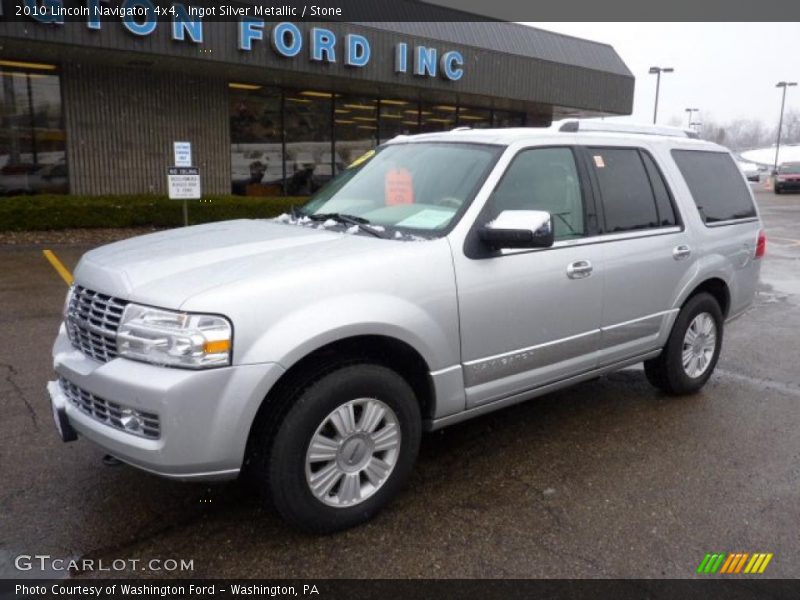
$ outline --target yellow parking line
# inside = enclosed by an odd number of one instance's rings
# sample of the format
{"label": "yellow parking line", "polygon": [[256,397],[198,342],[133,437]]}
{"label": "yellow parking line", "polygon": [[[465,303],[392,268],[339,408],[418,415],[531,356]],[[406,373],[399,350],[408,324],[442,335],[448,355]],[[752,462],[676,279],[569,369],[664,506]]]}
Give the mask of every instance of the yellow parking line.
{"label": "yellow parking line", "polygon": [[770,239],[775,240],[779,240],[782,242],[788,242],[788,245],[791,246],[800,245],[800,240],[792,238],[781,237],[779,236],[771,236]]}
{"label": "yellow parking line", "polygon": [[73,278],[70,272],[51,250],[47,249],[42,251],[45,257],[52,266],[65,282],[68,286],[73,284]]}

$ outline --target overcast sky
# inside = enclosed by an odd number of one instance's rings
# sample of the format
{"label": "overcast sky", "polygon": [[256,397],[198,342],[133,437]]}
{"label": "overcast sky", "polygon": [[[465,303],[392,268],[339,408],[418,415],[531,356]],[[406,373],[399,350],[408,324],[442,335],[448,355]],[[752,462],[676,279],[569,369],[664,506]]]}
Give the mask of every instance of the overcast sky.
{"label": "overcast sky", "polygon": [[[636,78],[633,120],[652,123],[656,76],[647,74],[650,66],[673,67],[676,72],[662,75],[658,123],[667,124],[672,117],[680,117],[682,126],[687,123],[686,107],[701,108],[701,122],[704,114],[718,122],[739,118],[758,118],[770,125],[776,124],[780,107],[780,91],[774,87],[779,80],[800,81],[800,23],[525,23],[528,25],[609,44],[613,46]],[[800,85],[787,91],[787,108],[800,109]]]}

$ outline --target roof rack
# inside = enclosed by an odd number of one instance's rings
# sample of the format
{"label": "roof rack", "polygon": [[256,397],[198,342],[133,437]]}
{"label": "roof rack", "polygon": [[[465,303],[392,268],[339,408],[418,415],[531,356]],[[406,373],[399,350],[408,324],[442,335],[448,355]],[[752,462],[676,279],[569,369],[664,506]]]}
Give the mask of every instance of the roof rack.
{"label": "roof rack", "polygon": [[627,133],[672,137],[682,137],[696,139],[699,137],[697,132],[674,127],[620,123],[613,123],[602,121],[585,121],[569,120],[560,125],[559,131],[564,132],[604,132]]}

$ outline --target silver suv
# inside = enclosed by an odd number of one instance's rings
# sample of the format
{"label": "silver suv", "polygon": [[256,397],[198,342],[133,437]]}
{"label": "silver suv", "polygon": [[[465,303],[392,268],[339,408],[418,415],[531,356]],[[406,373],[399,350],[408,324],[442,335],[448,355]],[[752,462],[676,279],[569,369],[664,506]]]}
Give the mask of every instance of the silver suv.
{"label": "silver suv", "polygon": [[643,361],[647,379],[665,394],[690,394],[706,384],[720,355],[724,324],[742,313],[753,301],[766,241],[749,186],[728,150],[680,131],[572,121],[546,129],[464,130],[397,138],[357,160],[299,210],[273,220],[240,220],[165,231],[88,251],[78,265],[54,349],[55,380],[48,385],[57,427],[66,441],[83,435],[126,463],[160,475],[183,480],[221,480],[247,474],[289,523],[317,533],[338,530],[367,521],[399,491],[414,466],[421,434]]}

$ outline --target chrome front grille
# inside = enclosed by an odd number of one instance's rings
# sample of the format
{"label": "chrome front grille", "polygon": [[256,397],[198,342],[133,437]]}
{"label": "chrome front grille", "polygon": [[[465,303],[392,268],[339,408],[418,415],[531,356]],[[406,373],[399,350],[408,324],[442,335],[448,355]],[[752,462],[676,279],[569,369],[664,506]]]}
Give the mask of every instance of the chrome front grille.
{"label": "chrome front grille", "polygon": [[158,439],[160,435],[160,421],[157,414],[135,410],[123,405],[103,399],[90,393],[60,376],[59,381],[62,390],[69,401],[83,412],[96,420],[127,433],[150,439]]}
{"label": "chrome front grille", "polygon": [[80,286],[75,284],[68,308],[66,322],[67,331],[73,346],[88,356],[102,362],[106,362],[117,357],[116,335],[122,314],[127,302]]}

